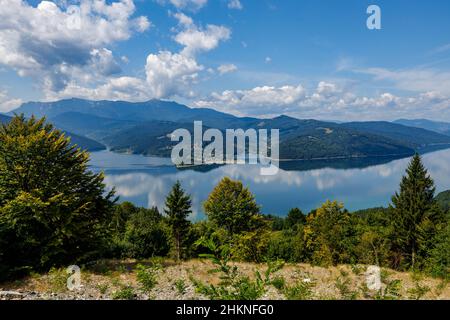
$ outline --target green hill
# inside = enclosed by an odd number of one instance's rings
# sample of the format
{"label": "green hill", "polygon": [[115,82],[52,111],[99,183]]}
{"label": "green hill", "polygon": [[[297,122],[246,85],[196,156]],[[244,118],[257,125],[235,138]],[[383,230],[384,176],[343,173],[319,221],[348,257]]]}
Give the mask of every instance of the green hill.
{"label": "green hill", "polygon": [[435,198],[435,199],[441,208],[445,211],[450,212],[450,190],[448,190],[438,194]]}

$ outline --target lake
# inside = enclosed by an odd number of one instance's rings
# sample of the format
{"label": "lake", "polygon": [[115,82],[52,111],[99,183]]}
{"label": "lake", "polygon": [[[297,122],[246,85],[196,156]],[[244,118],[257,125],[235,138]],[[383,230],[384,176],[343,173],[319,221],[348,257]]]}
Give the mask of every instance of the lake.
{"label": "lake", "polygon": [[[255,195],[257,202],[261,205],[262,213],[285,216],[291,207],[300,207],[305,213],[319,206],[328,199],[342,201],[347,209],[352,210],[388,205],[393,194],[397,190],[410,158],[397,159],[381,157],[368,159],[364,158],[337,160],[283,162],[277,176],[260,176],[260,165],[243,165],[209,166],[192,169],[176,169],[168,158],[148,157],[113,153],[109,151],[91,152],[91,167],[93,171],[104,171],[107,188],[115,187],[121,202],[129,201],[139,206],[149,207],[156,206],[163,210],[165,197],[175,182],[180,180],[184,189],[191,194],[193,202],[193,220],[203,219],[202,203],[217,183],[225,176],[242,181]],[[450,149],[423,154],[423,160],[436,184],[437,192],[450,189]]]}

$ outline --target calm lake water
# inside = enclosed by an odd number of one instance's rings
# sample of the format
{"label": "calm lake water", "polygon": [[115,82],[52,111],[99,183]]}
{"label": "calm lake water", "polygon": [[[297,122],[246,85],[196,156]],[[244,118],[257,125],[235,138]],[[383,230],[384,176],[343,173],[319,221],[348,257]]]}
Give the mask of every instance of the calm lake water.
{"label": "calm lake water", "polygon": [[[135,155],[118,154],[107,151],[91,153],[91,168],[95,171],[103,170],[106,175],[105,182],[109,188],[114,186],[121,201],[130,201],[137,205],[146,207],[157,206],[162,210],[166,195],[177,180],[181,181],[184,189],[192,195],[194,211],[192,218],[194,220],[203,218],[202,203],[217,183],[225,176],[240,180],[255,194],[257,202],[262,206],[262,213],[285,216],[290,208],[299,207],[305,212],[317,207],[327,199],[342,201],[347,209],[352,210],[388,205],[391,197],[397,189],[410,158],[397,159],[387,158],[357,159],[321,161],[301,161],[284,163],[276,176],[261,176],[259,165],[231,165],[216,167],[204,167],[196,170],[188,169],[179,170],[173,166],[170,159]],[[424,162],[436,184],[437,192],[450,189],[450,149],[423,154]]]}

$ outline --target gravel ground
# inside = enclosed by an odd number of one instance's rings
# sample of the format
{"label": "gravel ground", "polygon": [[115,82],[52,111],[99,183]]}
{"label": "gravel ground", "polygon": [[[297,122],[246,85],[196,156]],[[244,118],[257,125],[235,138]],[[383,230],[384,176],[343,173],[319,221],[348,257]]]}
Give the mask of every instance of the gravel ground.
{"label": "gravel ground", "polygon": [[[125,261],[105,261],[83,268],[81,274],[81,287],[72,291],[68,290],[66,286],[67,275],[64,270],[53,271],[46,274],[35,274],[23,279],[13,282],[0,284],[0,300],[10,299],[31,300],[93,300],[126,299],[187,300],[208,299],[197,292],[192,279],[210,284],[218,284],[220,280],[217,274],[209,272],[213,267],[209,262],[193,260],[177,264],[172,261],[163,261],[161,267],[154,272],[156,283],[152,289],[148,291],[143,290],[142,284],[137,279],[136,268],[137,262],[130,260]],[[283,279],[286,287],[291,288],[299,284],[302,288],[307,287],[310,294],[296,297],[300,299],[374,299],[376,292],[365,289],[366,278],[365,274],[366,266],[342,266],[326,268],[316,267],[305,264],[287,264],[273,275],[272,278]],[[450,286],[442,280],[409,273],[401,273],[390,270],[383,270],[382,274],[383,282],[383,289],[394,280],[400,280],[397,299],[450,299]],[[286,299],[286,289],[269,285],[260,299],[265,300]],[[264,272],[266,267],[262,265],[243,263],[237,264],[241,273],[253,277],[255,269]],[[141,263],[149,265],[149,261]]]}

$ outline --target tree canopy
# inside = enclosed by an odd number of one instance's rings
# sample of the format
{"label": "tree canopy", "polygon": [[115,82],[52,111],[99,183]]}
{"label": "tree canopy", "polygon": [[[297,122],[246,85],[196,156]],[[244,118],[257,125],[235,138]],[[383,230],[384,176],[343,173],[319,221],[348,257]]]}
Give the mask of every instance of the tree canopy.
{"label": "tree canopy", "polygon": [[70,139],[42,119],[38,120],[33,117],[28,119],[21,115],[15,117],[7,124],[1,124],[0,131],[0,265],[10,271],[33,267],[45,267],[50,265],[72,261],[89,256],[99,249],[107,231],[105,225],[109,218],[113,202],[113,192],[106,193],[102,173],[94,173],[88,169],[89,154],[70,144]]}

